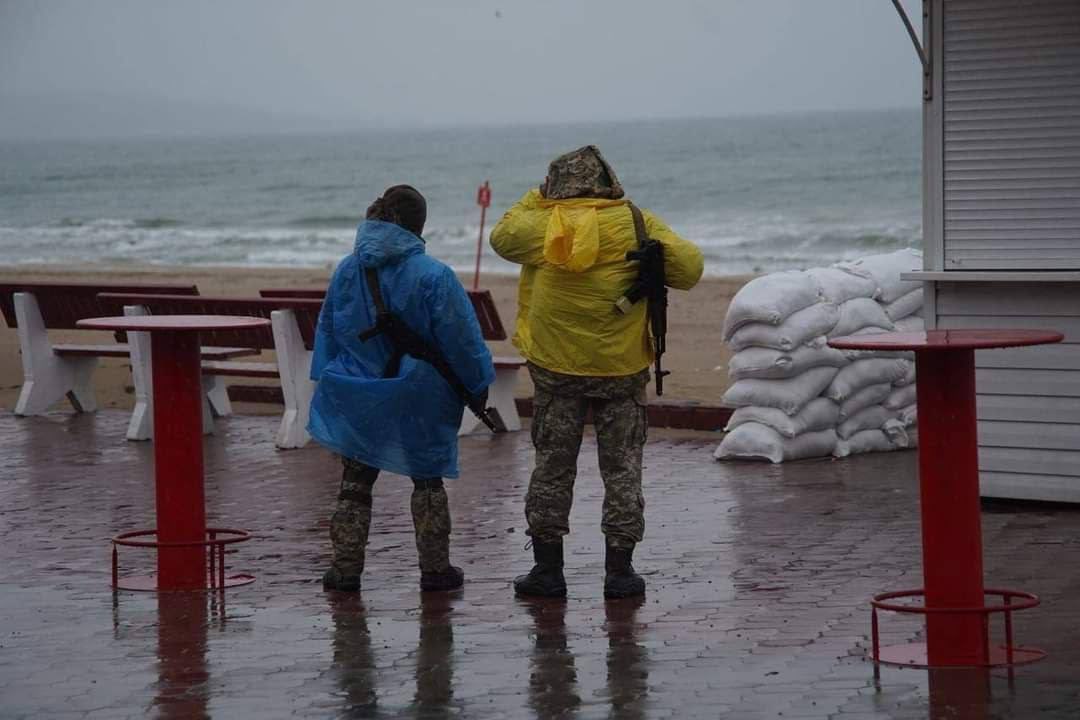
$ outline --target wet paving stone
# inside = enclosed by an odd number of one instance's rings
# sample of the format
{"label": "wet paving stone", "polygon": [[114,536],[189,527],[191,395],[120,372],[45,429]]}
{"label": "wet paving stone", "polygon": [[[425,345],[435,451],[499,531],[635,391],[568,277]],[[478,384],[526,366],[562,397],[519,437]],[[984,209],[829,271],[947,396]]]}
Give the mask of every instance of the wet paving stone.
{"label": "wet paving stone", "polygon": [[[986,584],[1036,592],[1044,604],[1015,617],[1018,640],[1048,650],[1048,659],[1013,672],[882,668],[878,679],[868,658],[871,594],[921,585],[916,457],[910,452],[772,466],[713,462],[715,436],[659,431],[646,448],[647,533],[634,559],[650,586],[645,599],[609,602],[602,599],[603,541],[599,526],[602,490],[591,437],[584,442],[567,550],[567,600],[515,600],[509,581],[532,564],[524,534],[523,499],[533,456],[527,433],[465,438],[461,444],[463,478],[447,482],[454,521],[452,556],[468,575],[463,592],[420,594],[408,501],[412,483],[389,474],[380,479],[362,594],[324,593],[318,580],[329,559],[328,525],[341,472],[334,456],[317,447],[283,453],[272,446],[276,418],[239,416],[219,421],[204,446],[209,524],[250,530],[252,541],[229,547],[229,571],[255,574],[255,583],[220,594],[111,592],[109,538],[120,532],[154,526],[152,446],[124,441],[127,415],[113,411],[20,419],[0,410],[0,718],[792,718],[843,720],[866,718],[1080,718],[1080,508],[994,505],[983,514]],[[883,643],[921,640],[919,618],[881,616]],[[122,549],[122,573],[152,572],[151,550]]]}

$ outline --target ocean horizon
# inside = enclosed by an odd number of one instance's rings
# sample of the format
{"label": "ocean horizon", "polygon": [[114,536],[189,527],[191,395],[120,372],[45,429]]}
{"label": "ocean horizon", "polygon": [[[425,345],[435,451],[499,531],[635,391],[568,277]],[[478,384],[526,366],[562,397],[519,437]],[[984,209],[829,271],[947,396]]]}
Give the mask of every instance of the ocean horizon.
{"label": "ocean horizon", "polygon": [[[921,114],[915,109],[540,125],[431,127],[306,134],[202,136],[0,142],[0,243],[6,264],[157,265],[280,267],[330,267],[351,250],[356,226],[369,203],[388,185],[407,181],[429,198],[429,216],[425,234],[429,253],[461,271],[473,269],[480,218],[476,188],[487,179],[493,190],[484,235],[515,200],[542,181],[551,158],[583,144],[597,144],[612,164],[630,199],[660,215],[674,230],[703,247],[707,274],[715,276],[804,268],[917,245],[921,242]],[[484,242],[483,270],[514,273],[515,267],[496,258]]]}

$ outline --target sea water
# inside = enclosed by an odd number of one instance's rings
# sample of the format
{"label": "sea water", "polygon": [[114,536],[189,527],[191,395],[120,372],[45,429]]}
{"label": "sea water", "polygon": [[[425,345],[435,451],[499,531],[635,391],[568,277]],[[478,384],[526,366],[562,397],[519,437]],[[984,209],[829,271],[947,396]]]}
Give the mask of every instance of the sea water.
{"label": "sea water", "polygon": [[[543,180],[548,162],[558,154],[592,142],[601,148],[633,201],[659,214],[674,230],[702,247],[711,276],[817,266],[921,243],[920,165],[921,123],[918,109],[570,125],[357,131],[351,134],[119,139],[107,141],[42,141],[0,144],[0,250],[3,264],[53,263],[69,266],[104,264],[330,266],[351,250],[356,226],[368,204],[389,184],[411,183],[428,197],[427,251],[461,270],[472,270],[481,215],[475,202],[477,185],[489,179],[493,192],[485,234],[516,199]],[[513,267],[495,258],[485,242],[483,268],[490,271],[513,271]]]}

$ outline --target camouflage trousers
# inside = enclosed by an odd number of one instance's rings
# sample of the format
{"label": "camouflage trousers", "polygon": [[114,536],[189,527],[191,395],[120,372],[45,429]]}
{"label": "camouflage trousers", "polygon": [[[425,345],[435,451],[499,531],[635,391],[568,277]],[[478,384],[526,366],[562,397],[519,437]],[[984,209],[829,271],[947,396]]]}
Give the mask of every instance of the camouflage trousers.
{"label": "camouflage trousers", "polygon": [[546,370],[530,363],[528,367],[535,386],[532,438],[535,449],[535,464],[526,499],[527,534],[539,542],[556,542],[569,532],[569,519],[578,459],[587,413],[591,407],[597,440],[599,465],[605,489],[601,527],[608,545],[629,549],[642,540],[644,533],[644,500],[642,490],[642,455],[647,433],[647,407],[645,390],[649,375],[647,370],[634,375],[618,377],[590,377],[565,375]]}
{"label": "camouflage trousers", "polygon": [[[374,485],[380,470],[343,456],[343,477],[335,511],[331,519],[330,533],[333,550],[333,565],[342,575],[360,575],[363,571],[372,513]],[[441,478],[413,478],[414,487],[411,499],[411,509],[420,568],[423,573],[439,573],[449,569],[449,541],[451,526],[447,495]]]}

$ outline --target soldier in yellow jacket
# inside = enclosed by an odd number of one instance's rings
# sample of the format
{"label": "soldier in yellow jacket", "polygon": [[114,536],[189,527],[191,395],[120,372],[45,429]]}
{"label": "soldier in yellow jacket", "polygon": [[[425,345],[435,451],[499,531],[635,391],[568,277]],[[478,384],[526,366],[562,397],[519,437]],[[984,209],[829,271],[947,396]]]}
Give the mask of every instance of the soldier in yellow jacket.
{"label": "soldier in yellow jacket", "polygon": [[[646,387],[654,355],[644,302],[638,302],[624,315],[614,307],[638,276],[637,263],[626,260],[626,253],[638,248],[632,213],[616,176],[595,146],[589,145],[555,159],[541,188],[531,190],[507,212],[492,232],[491,245],[501,257],[522,265],[518,298],[519,306],[514,344],[526,358],[535,389],[532,434],[536,458],[524,508],[536,565],[513,583],[521,595],[566,596],[562,538],[567,534],[578,457],[587,411],[592,409],[605,495],[602,524],[606,547],[604,597],[626,597],[644,594],[645,582],[633,569],[632,552],[644,535],[644,499],[642,493],[642,456],[647,430]],[[686,291],[697,283],[704,269],[701,250],[672,231],[656,216],[643,210],[647,235],[663,244],[667,285]]]}

